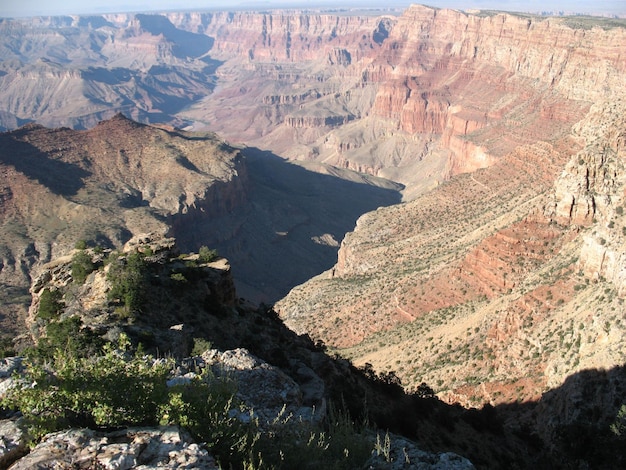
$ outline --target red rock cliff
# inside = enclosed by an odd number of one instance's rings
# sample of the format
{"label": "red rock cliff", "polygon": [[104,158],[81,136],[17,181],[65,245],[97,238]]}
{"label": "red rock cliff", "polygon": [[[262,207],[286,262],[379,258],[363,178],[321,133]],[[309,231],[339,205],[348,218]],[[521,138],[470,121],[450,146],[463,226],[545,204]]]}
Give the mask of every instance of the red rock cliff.
{"label": "red rock cliff", "polygon": [[324,58],[330,54],[335,57],[338,48],[343,50],[341,60],[345,62],[347,54],[352,60],[360,60],[367,52],[371,43],[381,42],[390,27],[391,19],[365,16],[340,16],[325,14],[309,14],[294,12],[283,12],[261,13],[240,12],[234,13],[221,12],[208,16],[204,32],[215,38],[213,52],[222,53],[228,56],[235,54],[260,62],[298,62]]}
{"label": "red rock cliff", "polygon": [[626,61],[622,58],[626,46],[626,32],[620,29],[607,31],[597,28],[586,30],[569,28],[556,19],[530,19],[504,14],[482,17],[451,10],[436,10],[421,6],[411,6],[399,19],[374,62],[366,69],[365,79],[380,83],[373,110],[374,114],[394,121],[400,129],[410,133],[431,133],[441,136],[441,145],[452,153],[447,172],[452,174],[490,165],[494,157],[502,155],[520,145],[540,140],[551,140],[582,118],[589,104],[610,90],[626,90]]}

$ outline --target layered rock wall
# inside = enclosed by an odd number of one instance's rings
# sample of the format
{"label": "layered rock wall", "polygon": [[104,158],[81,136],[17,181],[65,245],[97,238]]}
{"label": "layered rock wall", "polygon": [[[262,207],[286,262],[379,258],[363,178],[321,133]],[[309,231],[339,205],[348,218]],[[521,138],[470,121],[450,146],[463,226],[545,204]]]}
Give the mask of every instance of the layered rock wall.
{"label": "layered rock wall", "polygon": [[430,133],[441,136],[440,146],[452,152],[446,173],[453,174],[488,166],[498,157],[520,145],[551,138],[581,118],[587,105],[605,95],[607,91],[622,93],[626,88],[626,63],[622,58],[626,40],[626,31],[621,29],[605,30],[598,28],[588,30],[568,28],[557,19],[529,18],[505,14],[479,16],[451,10],[437,10],[420,6],[411,6],[398,20],[373,63],[367,67],[364,80],[380,83],[372,113],[396,122],[399,129],[411,133]]}
{"label": "layered rock wall", "polygon": [[215,38],[214,52],[232,57],[233,53],[251,60],[262,62],[297,62],[328,58],[335,63],[345,64],[360,60],[365,56],[367,49],[361,47],[362,43],[381,42],[386,35],[392,21],[388,18],[379,18],[372,16],[340,16],[325,14],[307,14],[296,12],[255,13],[245,12],[232,13],[221,12],[206,16],[205,20],[204,33]]}

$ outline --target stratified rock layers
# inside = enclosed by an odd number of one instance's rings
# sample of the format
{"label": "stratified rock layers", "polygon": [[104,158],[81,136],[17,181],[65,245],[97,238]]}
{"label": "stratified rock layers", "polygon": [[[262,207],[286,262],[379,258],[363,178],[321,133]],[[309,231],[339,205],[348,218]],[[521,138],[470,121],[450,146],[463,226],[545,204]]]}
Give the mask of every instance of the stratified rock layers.
{"label": "stratified rock layers", "polygon": [[450,180],[402,205],[378,210],[360,218],[354,231],[344,238],[335,268],[296,288],[275,306],[290,327],[341,348],[359,364],[371,363],[379,371],[397,370],[404,384],[413,389],[423,381],[437,385],[440,396],[472,406],[539,397],[543,389],[562,383],[570,374],[586,369],[615,367],[624,363],[621,311],[626,287],[624,269],[624,117],[626,31],[622,29],[571,29],[556,19],[533,19],[502,15],[480,17],[452,11],[412,7],[397,21],[379,56],[367,68],[366,78],[379,84],[372,113],[397,126],[396,132],[433,135],[431,146],[449,152],[444,171]]}

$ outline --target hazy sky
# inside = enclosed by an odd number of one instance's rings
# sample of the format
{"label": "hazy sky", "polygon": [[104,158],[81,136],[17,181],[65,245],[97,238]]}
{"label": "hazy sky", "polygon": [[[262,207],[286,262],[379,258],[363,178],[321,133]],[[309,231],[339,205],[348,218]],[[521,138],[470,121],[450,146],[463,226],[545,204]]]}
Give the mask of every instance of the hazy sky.
{"label": "hazy sky", "polygon": [[263,9],[293,7],[337,7],[342,6],[385,7],[405,7],[412,3],[422,3],[433,6],[463,9],[475,8],[533,12],[546,11],[560,11],[586,13],[602,13],[626,15],[626,0],[431,0],[422,2],[399,0],[235,0],[225,0],[0,0],[0,17],[15,17],[45,15],[105,13],[111,12],[132,11],[177,10],[194,9],[198,10],[219,8],[232,10],[241,9]]}

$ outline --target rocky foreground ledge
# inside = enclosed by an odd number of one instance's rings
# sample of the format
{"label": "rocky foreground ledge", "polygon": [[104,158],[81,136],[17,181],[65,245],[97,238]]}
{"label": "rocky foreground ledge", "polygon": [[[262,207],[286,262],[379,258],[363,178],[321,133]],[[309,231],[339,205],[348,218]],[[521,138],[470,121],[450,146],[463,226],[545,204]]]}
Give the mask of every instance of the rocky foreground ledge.
{"label": "rocky foreground ledge", "polygon": [[[47,435],[29,451],[27,434],[23,429],[19,413],[12,415],[5,411],[6,419],[0,420],[0,468],[21,469],[45,468],[166,469],[215,469],[220,468],[203,443],[195,442],[190,433],[178,426],[132,427],[102,431],[84,428],[64,430]],[[236,399],[239,404],[228,413],[244,422],[254,418],[261,423],[260,429],[290,422],[309,423],[322,420],[326,411],[303,406],[303,397],[314,398],[324,407],[324,382],[312,372],[307,386],[299,385],[282,371],[254,356],[244,349],[220,351],[214,349],[197,356],[177,362],[168,381],[169,387],[188,383],[209,369],[212,377],[227,377],[236,384]],[[371,457],[363,468],[442,469],[474,469],[468,460],[453,453],[431,453],[420,450],[414,442],[399,436],[371,432]],[[0,399],[19,381],[26,368],[20,357],[4,359],[0,361]]]}

